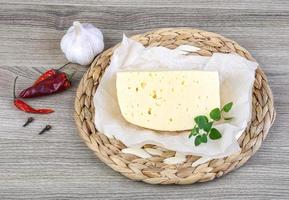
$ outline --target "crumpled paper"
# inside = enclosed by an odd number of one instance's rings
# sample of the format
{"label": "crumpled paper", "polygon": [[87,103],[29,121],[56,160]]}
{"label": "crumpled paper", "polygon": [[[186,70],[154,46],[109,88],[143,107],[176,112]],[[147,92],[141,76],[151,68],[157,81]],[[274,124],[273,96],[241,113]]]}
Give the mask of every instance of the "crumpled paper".
{"label": "crumpled paper", "polygon": [[[240,149],[237,140],[245,129],[251,117],[252,88],[254,82],[255,70],[259,64],[249,61],[242,57],[236,54],[227,54],[215,53],[210,57],[206,57],[195,55],[185,55],[190,48],[193,52],[198,48],[186,45],[173,50],[168,49],[164,47],[150,47],[146,48],[141,44],[124,36],[122,42],[118,48],[116,48],[112,57],[110,66],[105,71],[94,96],[95,116],[95,126],[98,131],[109,137],[114,137],[122,142],[128,147],[140,147],[146,144],[154,144],[164,148],[182,153],[186,155],[192,155],[201,156],[207,159],[223,157],[238,152]],[[155,131],[139,127],[131,124],[126,121],[121,114],[117,99],[116,84],[116,73],[123,70],[131,70],[154,70],[158,69],[185,70],[189,69],[218,71],[220,78],[220,87],[221,105],[231,102],[235,103],[229,114],[235,118],[227,123],[219,124],[214,126],[222,133],[222,138],[218,140],[208,140],[207,144],[202,144],[196,147],[194,144],[194,138],[188,139],[189,132],[185,131],[178,135],[169,135],[159,134]]]}

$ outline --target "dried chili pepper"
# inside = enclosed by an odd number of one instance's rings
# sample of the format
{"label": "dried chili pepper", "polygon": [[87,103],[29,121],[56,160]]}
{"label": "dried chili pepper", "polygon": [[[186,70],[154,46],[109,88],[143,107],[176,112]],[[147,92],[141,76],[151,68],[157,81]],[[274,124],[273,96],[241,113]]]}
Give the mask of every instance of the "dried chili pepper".
{"label": "dried chili pepper", "polygon": [[34,85],[35,85],[44,80],[56,74],[57,72],[58,71],[54,69],[50,69],[48,70],[41,75],[33,84]]}
{"label": "dried chili pepper", "polygon": [[35,109],[33,108],[25,102],[17,98],[16,97],[15,91],[16,85],[16,81],[18,77],[18,75],[14,80],[14,85],[13,102],[14,104],[18,109],[28,113],[45,114],[51,113],[55,111],[51,109]]}
{"label": "dried chili pepper", "polygon": [[23,98],[31,98],[48,95],[55,93],[60,92],[65,90],[71,86],[70,78],[75,74],[69,75],[64,72],[60,72],[61,69],[67,65],[71,63],[69,62],[57,69],[50,69],[48,70],[44,73],[36,80],[32,86],[22,91],[21,92],[19,96]]}
{"label": "dried chili pepper", "polygon": [[69,62],[65,64],[64,65],[57,69],[50,69],[43,73],[33,84],[34,85],[35,85],[40,82],[56,74],[63,68],[69,64],[71,63]]}
{"label": "dried chili pepper", "polygon": [[59,72],[54,75],[49,77],[42,81],[22,91],[21,92],[19,96],[23,98],[30,98],[48,95],[66,90],[68,88],[71,86],[69,75],[63,72]]}

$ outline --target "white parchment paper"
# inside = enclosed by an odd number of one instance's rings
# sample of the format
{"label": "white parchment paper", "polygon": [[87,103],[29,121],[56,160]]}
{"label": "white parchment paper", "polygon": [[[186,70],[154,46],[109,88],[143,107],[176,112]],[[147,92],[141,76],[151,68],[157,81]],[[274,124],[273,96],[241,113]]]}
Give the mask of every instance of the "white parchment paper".
{"label": "white parchment paper", "polygon": [[[140,147],[146,144],[153,144],[188,155],[196,155],[201,156],[207,159],[222,157],[232,154],[240,150],[237,140],[246,127],[251,115],[251,108],[252,88],[254,80],[255,70],[258,64],[247,60],[236,54],[227,54],[215,53],[210,57],[206,57],[195,55],[183,55],[190,49],[193,51],[198,48],[190,46],[181,46],[175,50],[171,50],[163,47],[151,47],[145,48],[143,45],[124,36],[121,44],[114,52],[110,65],[106,70],[102,78],[94,96],[95,114],[95,123],[96,129],[109,137],[114,137],[120,140],[128,147]],[[159,134],[155,131],[150,130],[135,126],[129,123],[123,118],[118,105],[115,81],[116,81],[116,72],[129,69],[136,70],[154,70],[158,69],[183,70],[191,69],[204,70],[214,70],[219,72],[220,80],[220,85],[221,105],[232,101],[235,104],[229,114],[235,118],[228,123],[219,124],[214,126],[222,133],[223,137],[219,140],[213,141],[209,139],[207,144],[202,144],[197,147],[194,146],[194,138],[188,139],[189,132],[185,131],[178,135],[169,135]]]}

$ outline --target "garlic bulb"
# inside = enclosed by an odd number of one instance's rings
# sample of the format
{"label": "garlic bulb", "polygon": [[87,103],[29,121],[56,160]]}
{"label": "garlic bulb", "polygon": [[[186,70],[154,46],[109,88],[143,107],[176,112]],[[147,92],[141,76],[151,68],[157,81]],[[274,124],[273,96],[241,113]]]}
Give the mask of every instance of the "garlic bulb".
{"label": "garlic bulb", "polygon": [[66,34],[63,37],[60,45],[63,52],[68,60],[73,63],[77,63],[81,65],[87,65],[91,63],[96,55],[103,51],[104,47],[103,37],[102,32],[91,24],[86,23],[82,24],[78,22],[74,22],[72,26],[68,30]]}

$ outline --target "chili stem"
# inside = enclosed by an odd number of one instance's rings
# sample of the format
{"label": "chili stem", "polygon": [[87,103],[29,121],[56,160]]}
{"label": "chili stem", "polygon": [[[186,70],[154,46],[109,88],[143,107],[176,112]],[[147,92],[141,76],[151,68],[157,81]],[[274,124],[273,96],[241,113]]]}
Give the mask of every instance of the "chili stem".
{"label": "chili stem", "polygon": [[31,67],[40,74],[44,73],[39,69],[36,67]]}
{"label": "chili stem", "polygon": [[13,93],[13,98],[16,99],[16,91],[15,93],[16,87],[16,81],[18,78],[18,76],[16,76],[14,80]]}
{"label": "chili stem", "polygon": [[73,73],[67,74],[68,80],[71,81],[71,80],[78,70],[75,70]]}
{"label": "chili stem", "polygon": [[58,71],[60,70],[69,64],[71,64],[71,62],[69,62],[65,64],[64,65],[57,69],[55,70]]}

